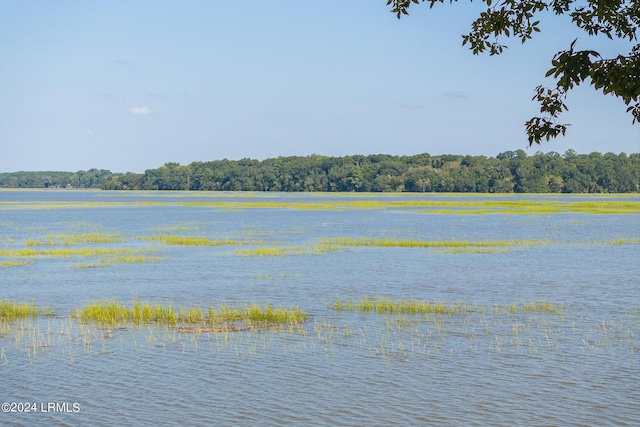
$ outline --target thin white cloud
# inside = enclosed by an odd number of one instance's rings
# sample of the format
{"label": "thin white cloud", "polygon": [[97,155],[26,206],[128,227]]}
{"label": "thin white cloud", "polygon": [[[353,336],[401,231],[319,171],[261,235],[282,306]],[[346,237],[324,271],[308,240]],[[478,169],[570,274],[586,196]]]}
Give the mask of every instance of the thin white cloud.
{"label": "thin white cloud", "polygon": [[150,108],[146,107],[133,107],[129,109],[129,111],[131,114],[142,115],[148,115],[153,113],[153,112]]}
{"label": "thin white cloud", "polygon": [[85,132],[88,134],[92,135],[93,133],[93,131],[92,130],[87,128],[86,130],[85,128]]}

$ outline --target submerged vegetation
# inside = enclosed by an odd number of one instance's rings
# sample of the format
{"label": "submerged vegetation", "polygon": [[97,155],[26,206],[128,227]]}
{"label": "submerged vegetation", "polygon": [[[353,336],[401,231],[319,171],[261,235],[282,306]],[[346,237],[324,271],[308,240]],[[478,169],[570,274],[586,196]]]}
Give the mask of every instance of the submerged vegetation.
{"label": "submerged vegetation", "polygon": [[431,302],[412,299],[394,301],[388,298],[375,298],[371,299],[367,297],[357,301],[337,299],[331,306],[334,310],[340,311],[344,310],[351,311],[371,312],[395,314],[417,314],[421,315],[434,314],[451,316],[456,315],[476,313],[484,313],[488,311],[495,313],[515,314],[520,313],[525,314],[529,312],[562,314],[562,304],[554,304],[544,301],[516,304],[512,304],[505,306],[496,305],[492,306],[488,309],[483,305],[463,303],[454,303],[448,304],[441,302]]}
{"label": "submerged vegetation", "polygon": [[95,262],[89,263],[80,262],[78,263],[72,264],[68,267],[73,268],[88,268],[105,267],[112,266],[119,263],[131,264],[135,263],[154,262],[168,261],[168,257],[155,257],[138,255],[136,256],[122,256],[106,257],[102,258]]}
{"label": "submerged vegetation", "polygon": [[160,235],[142,236],[137,238],[141,240],[147,240],[158,241],[166,245],[187,246],[223,246],[247,244],[247,242],[231,239],[210,239],[204,236],[182,235],[158,234]]}
{"label": "submerged vegetation", "polygon": [[[628,308],[619,318],[591,319],[579,308],[565,309],[564,305],[545,301],[526,302],[503,305],[433,302],[412,299],[366,298],[356,300],[338,299],[326,306],[336,311],[328,320],[315,314],[311,325],[307,324],[309,314],[297,308],[277,308],[268,303],[262,306],[254,304],[239,307],[202,305],[176,306],[170,303],[153,303],[135,299],[129,306],[115,299],[91,302],[65,316],[53,316],[53,309],[43,309],[32,304],[0,300],[0,365],[12,364],[17,354],[27,355],[30,364],[36,362],[36,354],[44,353],[52,357],[62,354],[71,362],[78,351],[104,354],[132,348],[139,351],[142,345],[153,351],[167,351],[196,354],[207,349],[218,353],[224,351],[237,356],[254,355],[260,352],[277,355],[304,352],[323,357],[354,357],[359,353],[389,362],[404,362],[460,357],[469,361],[479,357],[518,356],[567,360],[582,356],[613,358],[628,356],[635,358],[640,348],[639,308]],[[274,345],[277,353],[268,353]]]}
{"label": "submerged vegetation", "polygon": [[111,233],[84,233],[80,234],[75,233],[65,234],[49,235],[43,240],[26,239],[25,245],[30,247],[48,245],[46,246],[62,245],[66,246],[84,243],[112,243],[121,242],[125,239],[121,234]]}
{"label": "submerged vegetation", "polygon": [[544,240],[491,240],[469,241],[439,241],[400,239],[378,238],[350,238],[338,237],[320,239],[321,243],[325,244],[331,247],[357,247],[361,246],[380,247],[419,248],[441,249],[448,253],[491,253],[500,252],[505,249],[517,247],[548,246],[567,245],[631,245],[640,244],[640,238],[622,238],[604,241],[574,242],[563,242]]}
{"label": "submerged vegetation", "polygon": [[8,268],[9,267],[19,267],[33,264],[33,261],[14,261],[6,260],[4,261],[0,261],[0,267]]}
{"label": "submerged vegetation", "polygon": [[321,241],[325,244],[339,246],[363,246],[386,247],[425,248],[487,248],[521,246],[541,246],[558,244],[550,241],[544,241],[528,240],[524,241],[516,240],[496,240],[474,241],[435,241],[413,240],[394,239],[378,238],[328,238]]}
{"label": "submerged vegetation", "polygon": [[12,257],[16,258],[29,257],[44,257],[67,258],[80,256],[85,257],[112,255],[113,256],[119,256],[145,253],[147,250],[143,249],[125,248],[87,248],[65,249],[40,249],[22,248],[24,249],[6,250],[0,250],[0,257]]}
{"label": "submerged vegetation", "polygon": [[326,244],[325,243],[318,245],[296,246],[284,246],[260,247],[245,249],[236,249],[234,253],[237,255],[249,257],[258,256],[295,256],[306,255],[323,254],[334,251],[341,250],[339,246],[331,244]]}

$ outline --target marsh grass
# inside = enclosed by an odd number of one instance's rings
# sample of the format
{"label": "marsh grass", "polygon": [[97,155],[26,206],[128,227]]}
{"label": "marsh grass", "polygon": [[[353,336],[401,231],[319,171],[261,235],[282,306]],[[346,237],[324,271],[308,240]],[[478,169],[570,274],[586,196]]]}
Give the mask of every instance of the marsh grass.
{"label": "marsh grass", "polygon": [[99,261],[91,263],[76,263],[69,266],[71,268],[92,268],[105,267],[112,266],[119,263],[126,263],[124,264],[132,263],[159,262],[168,260],[168,257],[156,257],[137,255],[139,256],[121,256],[109,257],[101,258]]}
{"label": "marsh grass", "polygon": [[25,239],[25,246],[29,247],[40,246],[51,246],[60,245],[67,246],[84,243],[115,243],[124,241],[124,238],[122,234],[108,233],[83,233],[79,234],[73,233],[68,234],[47,235],[43,240]]}
{"label": "marsh grass", "polygon": [[[573,200],[569,197],[526,198],[514,199],[512,195],[501,195],[489,196],[485,194],[476,194],[473,200],[451,200],[450,195],[441,193],[429,198],[421,198],[414,194],[408,196],[401,193],[386,195],[366,193],[355,194],[351,193],[345,196],[336,193],[329,196],[320,193],[312,199],[303,201],[279,200],[251,200],[252,195],[237,195],[235,200],[205,201],[173,201],[161,202],[153,201],[119,202],[0,202],[0,210],[96,209],[171,206],[206,207],[223,210],[252,209],[338,210],[380,210],[387,209],[416,211],[431,214],[533,214],[570,213],[599,214],[640,214],[640,202],[633,200],[612,200],[604,195],[592,195],[589,200]],[[350,200],[340,200],[349,196]]]}
{"label": "marsh grass", "polygon": [[0,261],[0,268],[18,267],[30,265],[32,265],[35,263],[32,261],[10,261],[4,260],[6,261]]}
{"label": "marsh grass", "polygon": [[0,257],[22,258],[25,257],[55,257],[60,258],[101,256],[120,256],[137,254],[141,254],[149,251],[144,249],[122,248],[98,248],[52,249],[44,249],[22,248],[23,249],[9,250],[0,250]]}
{"label": "marsh grass", "polygon": [[448,304],[437,302],[432,302],[420,301],[412,299],[394,301],[388,298],[378,298],[370,299],[366,297],[358,301],[345,300],[344,302],[338,298],[333,305],[333,309],[340,311],[342,310],[368,312],[398,314],[398,313],[423,315],[430,314],[451,315],[472,313],[485,311],[483,306],[471,305],[464,303]]}
{"label": "marsh grass", "polygon": [[155,235],[138,237],[139,240],[145,240],[158,241],[165,245],[186,246],[231,246],[255,243],[257,242],[249,242],[227,238],[228,239],[210,239],[204,236],[186,235],[159,234]]}
{"label": "marsh grass", "polygon": [[53,310],[48,308],[39,308],[33,303],[24,302],[20,303],[14,301],[4,300],[0,300],[0,318],[4,321],[12,321],[23,318],[42,316],[48,316],[53,315]]}
{"label": "marsh grass", "polygon": [[[316,356],[350,358],[358,352],[390,362],[410,362],[416,360],[462,357],[465,363],[483,357],[545,357],[559,358],[610,354],[615,357],[636,357],[638,350],[638,307],[631,307],[622,318],[592,321],[569,310],[558,317],[560,306],[545,301],[483,307],[466,304],[429,303],[424,316],[420,308],[424,301],[363,298],[354,302],[339,300],[328,306],[343,310],[361,310],[378,314],[370,316],[330,315],[330,321],[314,315],[312,326],[303,325],[308,316],[296,309],[281,309],[270,306],[247,305],[238,307],[193,305],[177,307],[168,303],[154,304],[136,299],[129,305],[113,300],[87,304],[83,309],[74,311],[71,316],[42,318],[30,314],[9,322],[0,317],[0,364],[14,363],[14,355],[21,353],[29,358],[29,364],[35,363],[42,353],[68,355],[69,364],[79,351],[98,355],[115,351],[126,352],[132,345],[136,352],[144,345],[155,351],[167,350],[188,355],[205,351],[224,352],[238,356],[254,355],[261,351],[270,354],[269,346],[280,345],[285,354],[306,352]],[[86,315],[84,319],[79,315],[84,309]]]}
{"label": "marsh grass", "polygon": [[640,244],[640,237],[635,237],[637,238],[621,238],[606,242],[605,244],[614,245],[627,245]]}
{"label": "marsh grass", "polygon": [[[330,307],[337,311],[345,310],[350,311],[370,312],[396,314],[410,314],[423,315],[432,314],[452,316],[486,312],[487,308],[483,305],[463,303],[455,303],[447,304],[440,302],[429,302],[412,299],[400,300],[395,301],[385,297],[373,298],[366,297],[357,301],[337,299]],[[494,314],[514,314],[541,313],[562,315],[563,305],[551,303],[544,301],[505,305],[494,305],[489,310]]]}
{"label": "marsh grass", "polygon": [[319,240],[324,244],[335,246],[347,246],[356,247],[361,246],[384,247],[426,248],[449,249],[497,248],[519,247],[534,246],[548,246],[558,244],[547,240],[496,240],[474,241],[434,241],[420,240],[400,239],[378,238],[354,238],[337,237],[333,238],[327,238]]}
{"label": "marsh grass", "polygon": [[326,245],[333,247],[389,247],[412,248],[427,248],[441,250],[445,253],[497,253],[504,252],[510,248],[544,246],[575,245],[633,245],[640,244],[640,238],[635,237],[631,238],[620,238],[612,240],[580,242],[565,242],[545,240],[482,240],[478,241],[428,240],[397,239],[385,238],[356,238],[335,237],[320,239],[320,243]]}
{"label": "marsh grass", "polygon": [[336,245],[330,244],[322,244],[318,245],[296,246],[278,246],[266,247],[266,246],[254,248],[242,249],[236,249],[234,253],[237,255],[249,257],[258,256],[292,256],[313,255],[324,254],[335,251],[342,250],[342,248]]}
{"label": "marsh grass", "polygon": [[264,309],[257,304],[249,305],[239,308],[222,305],[217,309],[211,306],[204,308],[197,306],[176,308],[171,304],[154,304],[134,299],[133,305],[130,307],[119,301],[111,300],[88,303],[81,309],[72,311],[70,316],[84,322],[91,321],[107,325],[117,325],[154,323],[174,326],[178,324],[189,325],[193,327],[214,326],[219,326],[227,324],[241,323],[266,326],[270,325],[297,324],[304,322],[308,315],[296,308],[275,308],[268,303]]}
{"label": "marsh grass", "polygon": [[605,197],[593,196],[595,200],[583,201],[576,201],[566,198],[531,199],[527,198],[515,200],[509,200],[509,196],[500,195],[493,198],[478,194],[478,200],[455,200],[445,199],[446,195],[439,194],[437,199],[429,199],[407,198],[403,200],[401,196],[390,199],[381,199],[381,195],[375,194],[376,199],[366,200],[372,194],[359,194],[361,198],[353,200],[329,200],[318,198],[305,202],[297,201],[293,202],[272,200],[266,201],[223,201],[181,202],[181,206],[191,206],[208,207],[227,210],[240,209],[285,209],[308,210],[354,210],[410,209],[425,213],[438,214],[486,214],[490,213],[501,214],[541,214],[564,213],[605,214],[640,214],[640,203],[632,200],[610,200]]}

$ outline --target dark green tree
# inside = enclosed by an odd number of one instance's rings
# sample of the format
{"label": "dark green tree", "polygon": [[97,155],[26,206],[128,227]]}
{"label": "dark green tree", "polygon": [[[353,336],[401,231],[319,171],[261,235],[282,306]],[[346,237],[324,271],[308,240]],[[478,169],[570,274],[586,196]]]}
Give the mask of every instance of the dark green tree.
{"label": "dark green tree", "polygon": [[[576,26],[590,36],[601,34],[611,39],[628,40],[632,43],[637,41],[637,33],[640,26],[640,0],[481,0],[488,7],[471,25],[470,33],[462,36],[463,42],[475,54],[487,52],[491,55],[501,54],[507,46],[501,43],[501,37],[515,37],[524,43],[539,31],[540,16],[550,11],[558,15],[568,15]],[[556,121],[562,112],[568,110],[565,101],[568,92],[576,86],[589,81],[595,90],[618,97],[628,106],[627,110],[632,116],[632,124],[640,120],[640,44],[635,44],[628,53],[621,53],[615,57],[606,58],[593,50],[576,50],[577,39],[572,42],[567,50],[557,52],[545,77],[554,77],[556,87],[546,88],[541,85],[536,88],[533,99],[539,102],[542,117],[534,117],[525,123],[529,146],[566,133],[567,125]],[[446,0],[387,0],[387,4],[392,6],[391,11],[399,17],[407,14],[411,4],[428,3],[431,9],[436,3],[444,3]],[[458,0],[448,0],[452,3]]]}

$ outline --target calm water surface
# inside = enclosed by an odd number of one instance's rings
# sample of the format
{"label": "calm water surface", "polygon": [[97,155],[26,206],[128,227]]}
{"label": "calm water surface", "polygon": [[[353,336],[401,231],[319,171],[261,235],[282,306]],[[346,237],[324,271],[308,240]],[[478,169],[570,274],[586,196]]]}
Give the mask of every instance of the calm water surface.
{"label": "calm water surface", "polygon": [[[255,202],[311,203],[402,200],[468,201],[528,199],[514,196],[394,195],[342,195],[152,192],[0,191],[0,251],[24,249],[28,240],[45,242],[50,236],[89,233],[116,233],[123,237],[118,243],[79,243],[68,247],[133,248],[162,260],[153,262],[99,264],[100,257],[31,257],[28,265],[0,267],[0,298],[55,308],[56,317],[14,321],[0,329],[0,401],[78,403],[80,412],[0,413],[0,424],[25,426],[200,425],[638,425],[640,408],[640,215],[560,213],[550,214],[439,214],[414,208],[334,209],[259,208]],[[90,301],[114,299],[130,304],[133,299],[187,306],[258,304],[300,308],[310,315],[303,327],[241,332],[188,334],[158,325],[110,329],[71,320],[68,313]],[[337,237],[403,239],[429,241],[533,241],[539,243],[480,251],[455,251],[431,248],[357,246],[319,253],[321,239]],[[413,315],[334,310],[335,299],[358,301],[365,297],[468,304],[485,309],[458,315]],[[214,246],[170,246],[148,237],[161,234],[203,236],[212,239],[234,239],[245,244]],[[563,312],[506,312],[498,308],[545,301]],[[240,250],[259,247],[299,248],[286,256],[246,256]],[[572,199],[606,203],[617,198],[579,196]],[[2,256],[0,261],[24,261],[26,257]],[[617,239],[637,239],[626,244],[610,244]],[[552,196],[527,196],[534,200],[548,200]],[[39,250],[64,246],[31,246]],[[639,201],[636,195],[619,200]]]}

